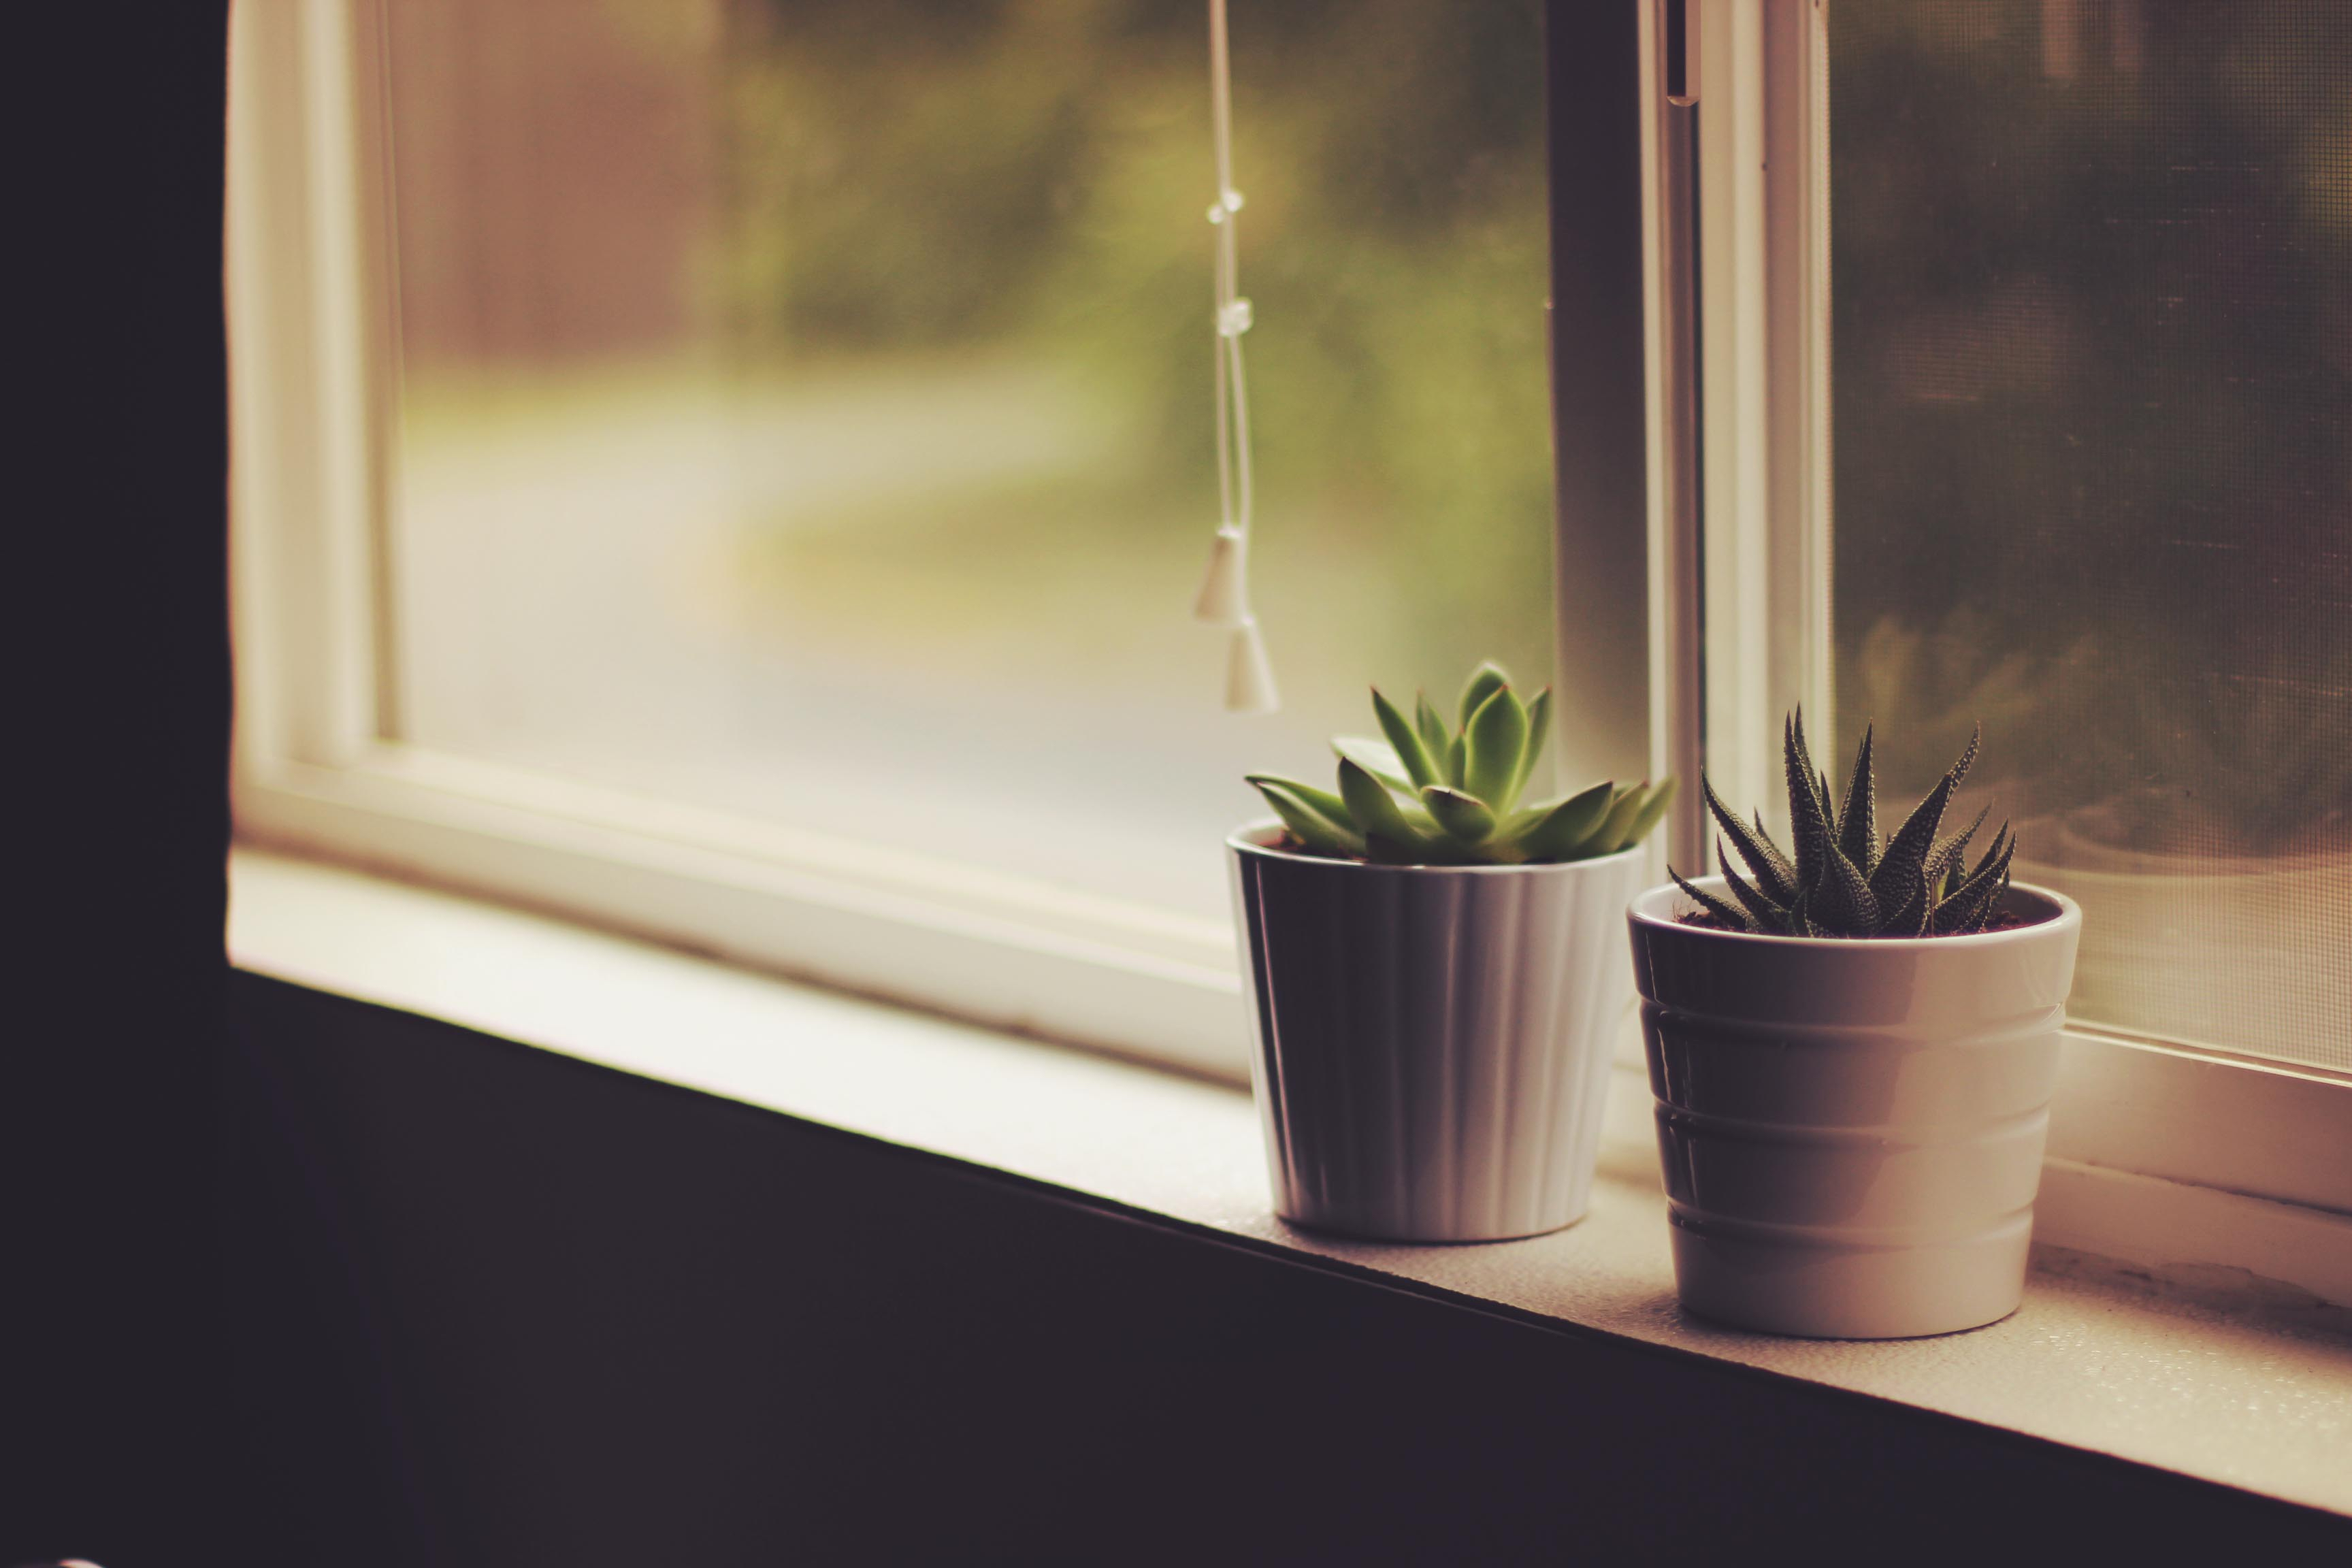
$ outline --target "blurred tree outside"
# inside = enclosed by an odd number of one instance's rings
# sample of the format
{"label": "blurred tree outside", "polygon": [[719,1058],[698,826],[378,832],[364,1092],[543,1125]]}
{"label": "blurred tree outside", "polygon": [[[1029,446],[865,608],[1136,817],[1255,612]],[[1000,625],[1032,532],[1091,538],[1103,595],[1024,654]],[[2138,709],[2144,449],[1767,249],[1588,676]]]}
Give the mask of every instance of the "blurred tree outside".
{"label": "blurred tree outside", "polygon": [[[1086,413],[1095,452],[1084,473],[1006,481],[915,516],[887,500],[792,518],[765,539],[777,616],[872,620],[915,595],[942,625],[1055,615],[1110,561],[1148,562],[1168,605],[1181,605],[1213,515],[1208,314],[1210,229],[1203,7],[1195,0],[750,0],[731,9],[725,49],[729,221],[718,268],[729,342],[756,373],[825,375],[843,364],[1040,363]],[[1377,638],[1406,678],[1443,682],[1488,651],[1548,666],[1549,483],[1540,304],[1546,289],[1538,10],[1532,3],[1433,6],[1421,0],[1290,0],[1234,8],[1244,280],[1261,324],[1250,336],[1265,609],[1286,669],[1315,681],[1317,656],[1284,623],[1292,600],[1353,597],[1361,627],[1333,682],[1360,685],[1361,641]],[[908,580],[929,571],[948,591],[926,595]]]}
{"label": "blurred tree outside", "polygon": [[2326,0],[2163,5],[2129,0],[1891,0],[1831,9],[1836,587],[1840,706],[1846,728],[1877,718],[1891,782],[1923,789],[1980,716],[2005,811],[2049,813],[2131,798],[2137,847],[2230,854],[2352,847],[2352,8]]}
{"label": "blurred tree outside", "polygon": [[1247,344],[1258,485],[1253,585],[1286,701],[1269,720],[1222,714],[1224,635],[1188,617],[1217,513],[1212,400],[1212,161],[1203,0],[406,0],[387,8],[404,415],[394,562],[404,734],[423,743],[796,820],[1209,913],[1224,904],[1217,837],[1258,807],[1239,776],[1252,768],[1325,769],[1328,736],[1368,727],[1364,685],[1448,691],[1487,656],[1538,686],[1553,664],[1541,11],[1535,0],[1234,0],[1233,16],[1242,287],[1256,307]]}

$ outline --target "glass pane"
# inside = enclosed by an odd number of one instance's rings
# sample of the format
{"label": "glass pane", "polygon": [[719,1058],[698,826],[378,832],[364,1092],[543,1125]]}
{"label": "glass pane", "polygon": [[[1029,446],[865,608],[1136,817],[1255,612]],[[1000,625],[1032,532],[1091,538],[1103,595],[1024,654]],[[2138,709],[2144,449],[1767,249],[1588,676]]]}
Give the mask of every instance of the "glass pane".
{"label": "glass pane", "polygon": [[1891,783],[1921,792],[1983,719],[1990,759],[1973,794],[2021,823],[2019,877],[2066,889],[2086,913],[2074,1010],[2095,1023],[2339,1068],[2352,1068],[2352,8],[2330,0],[2252,0],[2200,6],[2111,0],[1876,0],[1831,8],[1838,702],[1847,729],[1874,717]]}
{"label": "glass pane", "polygon": [[1255,595],[1288,706],[1271,721],[1222,713],[1224,634],[1187,618],[1214,521],[1205,6],[1197,0],[400,0],[388,15],[404,430],[393,534],[402,734],[414,742],[768,816],[1223,919],[1222,834],[1262,809],[1239,776],[1252,767],[1327,774],[1328,735],[1370,727],[1364,682],[1452,689],[1486,654],[1540,680],[1551,647],[1539,7],[1533,1],[1253,4],[1235,7],[1236,153],[1260,486]]}

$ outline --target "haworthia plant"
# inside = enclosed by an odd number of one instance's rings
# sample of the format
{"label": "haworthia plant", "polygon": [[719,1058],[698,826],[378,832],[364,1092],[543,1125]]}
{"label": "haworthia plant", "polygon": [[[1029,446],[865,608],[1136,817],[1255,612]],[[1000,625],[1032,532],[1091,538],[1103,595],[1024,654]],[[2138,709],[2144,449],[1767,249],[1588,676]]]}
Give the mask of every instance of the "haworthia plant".
{"label": "haworthia plant", "polygon": [[[1762,934],[1844,938],[1906,937],[1964,934],[1985,931],[2000,912],[2016,845],[2005,823],[1973,868],[1964,853],[1988,812],[1958,832],[1939,837],[1948,802],[1978,755],[1981,727],[1958,762],[1895,832],[1883,839],[1878,833],[1871,731],[1866,729],[1842,803],[1833,798],[1827,775],[1814,768],[1799,712],[1784,721],[1784,750],[1795,855],[1786,855],[1763,830],[1760,814],[1752,826],[1728,811],[1702,774],[1706,802],[1731,848],[1718,839],[1718,855],[1733,902],[1706,891],[1670,870],[1678,886],[1727,929]],[[1731,849],[1747,867],[1746,879],[1733,863]]]}
{"label": "haworthia plant", "polygon": [[1489,661],[1472,674],[1457,703],[1458,729],[1453,729],[1423,693],[1410,717],[1377,689],[1370,694],[1381,737],[1340,737],[1332,743],[1339,758],[1336,793],[1271,773],[1249,775],[1299,847],[1312,853],[1391,864],[1441,865],[1554,863],[1612,854],[1640,842],[1662,818],[1675,791],[1674,779],[1622,785],[1606,781],[1559,798],[1523,805],[1520,802],[1548,737],[1551,700],[1549,688],[1523,703],[1501,667]]}

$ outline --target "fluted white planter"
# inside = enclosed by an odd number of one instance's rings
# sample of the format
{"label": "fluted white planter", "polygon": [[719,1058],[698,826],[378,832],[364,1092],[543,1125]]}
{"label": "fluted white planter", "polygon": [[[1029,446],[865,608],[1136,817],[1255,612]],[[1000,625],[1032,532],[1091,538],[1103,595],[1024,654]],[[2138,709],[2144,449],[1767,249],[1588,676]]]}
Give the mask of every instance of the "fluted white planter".
{"label": "fluted white planter", "polygon": [[1228,840],[1253,1030],[1253,1073],[1278,1214],[1301,1226],[1369,1238],[1421,1242],[1492,1241],[1555,1230],[1582,1216],[1589,1199],[1612,1042],[1633,1003],[1622,911],[1645,878],[1641,850],[1560,865],[1450,868],[1371,866],[1273,849],[1279,829],[1270,822],[1241,830]]}
{"label": "fluted white planter", "polygon": [[1692,1312],[1738,1326],[1808,1337],[1874,1339],[1934,1334],[1979,1326],[2011,1313],[2021,1300],[2059,1040],[2082,921],[2077,906],[2062,895],[2019,884],[2007,896],[2024,926],[1971,936],[1858,941],[1747,935],[1685,925],[1675,917],[1689,901],[1671,885],[1642,894],[1629,912],[1680,1299]]}

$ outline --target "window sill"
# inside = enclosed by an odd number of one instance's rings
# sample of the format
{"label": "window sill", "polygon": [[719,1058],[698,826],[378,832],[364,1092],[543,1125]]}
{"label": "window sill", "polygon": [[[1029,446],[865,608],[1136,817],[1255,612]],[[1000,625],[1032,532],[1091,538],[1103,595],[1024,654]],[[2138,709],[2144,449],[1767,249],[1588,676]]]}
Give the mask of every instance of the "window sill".
{"label": "window sill", "polygon": [[[2042,1247],[2021,1311],[1986,1330],[1926,1341],[1873,1343],[1788,1341],[1716,1329],[1676,1308],[1643,1082],[1626,1072],[1615,1083],[1591,1215],[1562,1233],[1514,1244],[1424,1248],[1357,1245],[1291,1230],[1270,1215],[1256,1120],[1248,1098],[1226,1088],[792,984],[638,942],[345,870],[240,848],[232,861],[231,954],[240,968],[435,1017],[620,1069],[1013,1173],[1229,1236],[1541,1318],[1864,1394],[2351,1515],[2352,1348],[2332,1310],[2229,1284],[2230,1310],[2196,1298],[2194,1278],[2167,1280],[2064,1248]],[[2148,1180],[2053,1165],[2059,1186]]]}

